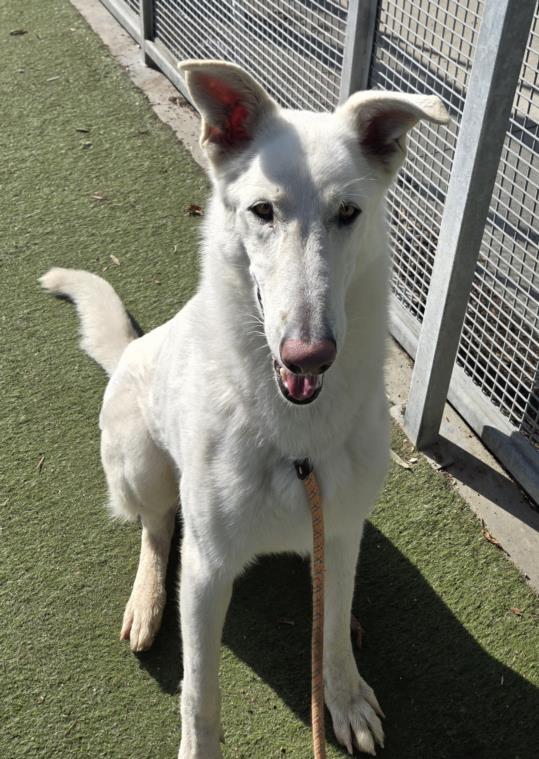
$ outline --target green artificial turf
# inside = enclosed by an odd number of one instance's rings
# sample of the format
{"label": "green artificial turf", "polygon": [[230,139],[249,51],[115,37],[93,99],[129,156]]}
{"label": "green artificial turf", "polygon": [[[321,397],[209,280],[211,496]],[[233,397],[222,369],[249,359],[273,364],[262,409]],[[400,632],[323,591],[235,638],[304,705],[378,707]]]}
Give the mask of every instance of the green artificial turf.
{"label": "green artificial turf", "polygon": [[[39,292],[36,278],[53,265],[79,267],[106,274],[146,330],[162,322],[183,304],[195,287],[200,219],[185,214],[190,203],[204,205],[208,185],[201,172],[66,0],[0,0],[0,39],[2,44],[0,150],[1,413],[0,524],[0,757],[112,757],[116,759],[175,757],[179,743],[178,692],[181,669],[174,591],[176,563],[170,563],[170,598],[162,631],[152,651],[136,658],[118,638],[121,617],[137,564],[139,528],[111,523],[104,507],[106,492],[99,462],[97,418],[105,377],[77,347],[77,323],[73,309]],[[530,759],[538,755],[538,610],[536,598],[504,556],[482,537],[479,525],[445,478],[421,460],[411,472],[394,465],[364,539],[355,610],[366,632],[360,657],[363,674],[375,689],[387,715],[385,759],[460,759],[468,757]],[[277,557],[261,560],[237,584],[225,630],[221,676],[227,757],[309,757],[309,584],[307,567],[299,558]],[[329,757],[342,756],[328,727]],[[396,431],[394,447],[407,457],[407,444]]]}

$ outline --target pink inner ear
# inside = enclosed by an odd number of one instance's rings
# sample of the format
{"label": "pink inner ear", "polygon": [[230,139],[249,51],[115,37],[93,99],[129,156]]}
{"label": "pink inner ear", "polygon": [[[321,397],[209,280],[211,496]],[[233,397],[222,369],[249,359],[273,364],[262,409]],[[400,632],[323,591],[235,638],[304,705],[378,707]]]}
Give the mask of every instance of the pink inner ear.
{"label": "pink inner ear", "polygon": [[233,147],[236,143],[250,139],[245,123],[249,115],[247,108],[241,101],[240,93],[221,80],[207,75],[199,75],[199,85],[206,90],[207,95],[223,107],[223,116],[220,124],[209,127],[209,137],[212,142]]}
{"label": "pink inner ear", "polygon": [[417,121],[411,113],[403,109],[393,109],[391,110],[380,110],[372,114],[364,126],[361,138],[361,143],[366,150],[372,154],[383,156],[395,152],[396,148],[395,141]]}

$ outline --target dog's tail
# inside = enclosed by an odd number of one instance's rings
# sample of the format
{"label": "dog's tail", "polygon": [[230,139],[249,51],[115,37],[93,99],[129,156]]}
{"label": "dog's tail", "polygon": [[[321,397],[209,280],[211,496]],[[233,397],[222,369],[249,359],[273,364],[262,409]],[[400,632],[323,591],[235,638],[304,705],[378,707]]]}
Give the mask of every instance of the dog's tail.
{"label": "dog's tail", "polygon": [[58,268],[52,268],[39,280],[42,287],[58,297],[72,302],[76,307],[80,320],[81,337],[80,346],[86,352],[110,374],[113,372],[124,350],[129,343],[143,334],[139,326],[126,310],[118,295],[110,284],[100,277],[89,272],[81,270]]}

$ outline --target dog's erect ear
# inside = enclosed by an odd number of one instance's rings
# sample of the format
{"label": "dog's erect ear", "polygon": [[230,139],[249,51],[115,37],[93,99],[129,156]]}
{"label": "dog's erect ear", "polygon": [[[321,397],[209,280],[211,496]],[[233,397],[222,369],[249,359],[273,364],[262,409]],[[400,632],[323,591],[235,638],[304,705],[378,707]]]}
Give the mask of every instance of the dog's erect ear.
{"label": "dog's erect ear", "polygon": [[189,60],[180,63],[178,67],[185,78],[186,84],[194,104],[202,116],[201,146],[205,148],[211,161],[217,163],[245,147],[254,135],[261,118],[277,109],[277,105],[256,81],[237,65],[221,61],[205,60]]}
{"label": "dog's erect ear", "polygon": [[379,162],[390,174],[397,169],[404,159],[406,150],[406,133],[419,121],[423,119],[436,123],[445,124],[449,122],[449,116],[441,100],[436,96],[407,94],[370,90],[353,94],[337,111],[347,118],[352,119],[359,133],[359,141],[367,157]]}

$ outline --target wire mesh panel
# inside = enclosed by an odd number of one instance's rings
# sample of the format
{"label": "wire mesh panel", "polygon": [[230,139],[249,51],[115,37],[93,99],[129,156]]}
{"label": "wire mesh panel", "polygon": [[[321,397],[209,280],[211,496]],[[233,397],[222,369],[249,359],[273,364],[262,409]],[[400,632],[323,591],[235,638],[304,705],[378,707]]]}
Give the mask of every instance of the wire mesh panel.
{"label": "wire mesh panel", "polygon": [[537,224],[539,205],[539,8],[537,8],[525,56],[501,159],[460,344],[457,362],[508,420],[539,450],[539,230]]}
{"label": "wire mesh panel", "polygon": [[475,50],[483,4],[482,0],[466,0],[458,3],[451,0],[381,0],[371,70],[370,87],[412,93],[435,94],[442,98],[453,118],[448,128],[438,129],[422,123],[413,130],[408,140],[408,159],[389,198],[393,252],[393,294],[414,319],[421,321],[424,312],[445,197],[449,180],[460,118],[464,107],[467,85]]}
{"label": "wire mesh panel", "polygon": [[251,72],[283,106],[319,110],[330,110],[337,104],[338,99],[345,38],[348,0],[233,0],[226,2],[219,0],[200,0],[194,3],[189,0],[154,0],[154,35],[177,59],[196,58],[219,58],[236,62]]}

